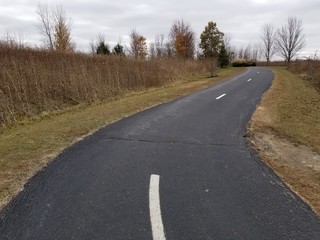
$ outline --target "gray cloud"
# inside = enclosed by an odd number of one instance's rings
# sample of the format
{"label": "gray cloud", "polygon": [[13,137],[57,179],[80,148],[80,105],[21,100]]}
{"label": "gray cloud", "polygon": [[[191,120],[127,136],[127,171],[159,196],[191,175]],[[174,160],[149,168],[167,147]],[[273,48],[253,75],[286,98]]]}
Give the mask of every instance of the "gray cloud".
{"label": "gray cloud", "polygon": [[[127,37],[133,28],[147,37],[148,41],[153,41],[156,34],[163,34],[167,35],[174,20],[183,19],[190,24],[199,37],[208,21],[213,21],[217,22],[219,29],[231,36],[233,44],[238,47],[251,43],[258,42],[262,26],[267,23],[272,23],[278,28],[286,22],[288,16],[296,16],[304,22],[304,32],[306,37],[307,45],[303,54],[315,52],[319,46],[320,34],[318,30],[320,4],[319,0],[279,0],[275,1],[259,0],[218,0],[214,1],[210,0],[193,1],[143,0],[132,1],[126,0],[121,1],[99,0],[86,1],[82,0],[70,0],[62,3],[67,15],[72,19],[73,25],[72,36],[77,45],[78,49],[85,51],[89,49],[89,42],[96,37],[99,33],[103,33],[112,45],[121,39],[123,43],[127,44]],[[37,21],[35,12],[37,1],[19,0],[12,1],[0,0],[0,34],[7,29],[18,32],[22,31],[28,42],[39,44],[41,37],[36,27]],[[62,4],[57,0],[50,0],[49,5]]]}

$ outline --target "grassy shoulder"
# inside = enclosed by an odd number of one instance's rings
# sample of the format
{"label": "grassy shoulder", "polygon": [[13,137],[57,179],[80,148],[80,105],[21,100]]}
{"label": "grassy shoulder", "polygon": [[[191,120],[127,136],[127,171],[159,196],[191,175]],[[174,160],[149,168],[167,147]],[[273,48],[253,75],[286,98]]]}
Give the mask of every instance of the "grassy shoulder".
{"label": "grassy shoulder", "polygon": [[217,73],[218,77],[212,78],[207,78],[207,75],[193,75],[181,81],[159,88],[155,88],[144,91],[130,93],[122,97],[105,102],[97,103],[87,106],[82,105],[60,112],[44,114],[39,118],[23,122],[12,128],[6,128],[0,136],[0,207],[2,207],[14,196],[22,189],[27,180],[46,165],[65,148],[75,142],[80,140],[85,136],[108,124],[135,113],[161,103],[196,92],[219,83],[245,70],[243,69],[235,68],[221,69]]}
{"label": "grassy shoulder", "polygon": [[320,94],[311,83],[290,72],[285,68],[272,68],[275,74],[275,79],[271,87],[264,96],[261,103],[254,114],[249,128],[252,144],[258,151],[262,159],[299,195],[320,215],[320,139],[319,135],[320,129]]}

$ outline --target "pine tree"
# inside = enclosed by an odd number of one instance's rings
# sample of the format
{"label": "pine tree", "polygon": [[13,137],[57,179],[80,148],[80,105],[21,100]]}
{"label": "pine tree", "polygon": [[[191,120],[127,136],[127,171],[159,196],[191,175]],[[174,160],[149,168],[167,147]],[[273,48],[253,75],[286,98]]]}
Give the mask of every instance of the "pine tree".
{"label": "pine tree", "polygon": [[124,55],[124,49],[122,45],[121,46],[119,42],[117,45],[115,45],[112,52],[113,54],[121,56]]}
{"label": "pine tree", "polygon": [[109,46],[103,41],[101,41],[98,45],[96,51],[97,54],[108,55],[110,54]]}
{"label": "pine tree", "polygon": [[218,57],[219,63],[221,68],[226,67],[229,65],[229,56],[224,44],[222,44],[220,48],[219,54]]}

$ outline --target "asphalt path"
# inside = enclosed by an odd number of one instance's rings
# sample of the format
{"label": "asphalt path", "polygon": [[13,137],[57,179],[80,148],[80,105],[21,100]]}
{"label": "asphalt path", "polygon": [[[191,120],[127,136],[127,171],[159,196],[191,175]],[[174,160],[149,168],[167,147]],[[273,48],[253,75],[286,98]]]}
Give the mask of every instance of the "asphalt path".
{"label": "asphalt path", "polygon": [[270,86],[274,76],[270,70],[256,67],[222,84],[136,114],[106,127],[65,150],[46,168],[31,179],[20,194],[5,207],[0,214],[0,239],[122,239],[153,240],[212,239],[216,240],[237,239],[274,239],[278,240],[289,239],[320,240],[320,221],[307,205],[285,186],[259,159],[247,143],[245,136],[245,128],[262,95]]}

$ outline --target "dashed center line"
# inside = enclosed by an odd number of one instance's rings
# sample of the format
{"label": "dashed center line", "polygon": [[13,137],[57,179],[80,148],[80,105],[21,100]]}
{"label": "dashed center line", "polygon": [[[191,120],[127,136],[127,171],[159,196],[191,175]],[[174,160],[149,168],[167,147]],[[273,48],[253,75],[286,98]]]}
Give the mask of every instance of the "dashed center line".
{"label": "dashed center line", "polygon": [[247,81],[249,82],[253,79],[249,79]]}
{"label": "dashed center line", "polygon": [[165,236],[162,219],[160,205],[159,183],[160,177],[159,175],[158,175],[152,174],[150,178],[149,193],[149,204],[150,216],[152,231],[153,240],[165,240]]}
{"label": "dashed center line", "polygon": [[220,95],[220,96],[215,99],[218,100],[227,95],[225,94],[224,94]]}

